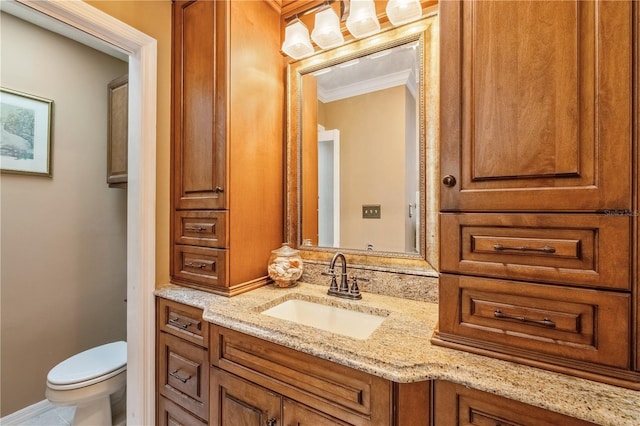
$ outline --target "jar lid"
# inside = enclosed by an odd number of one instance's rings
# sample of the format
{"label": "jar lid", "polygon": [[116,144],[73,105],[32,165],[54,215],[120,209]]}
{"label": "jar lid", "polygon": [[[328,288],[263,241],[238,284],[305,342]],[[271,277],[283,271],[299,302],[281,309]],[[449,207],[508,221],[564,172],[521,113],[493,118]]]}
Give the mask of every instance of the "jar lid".
{"label": "jar lid", "polygon": [[275,255],[280,256],[284,256],[286,257],[296,255],[300,252],[300,251],[290,247],[288,243],[283,243],[281,247],[277,249],[272,251]]}

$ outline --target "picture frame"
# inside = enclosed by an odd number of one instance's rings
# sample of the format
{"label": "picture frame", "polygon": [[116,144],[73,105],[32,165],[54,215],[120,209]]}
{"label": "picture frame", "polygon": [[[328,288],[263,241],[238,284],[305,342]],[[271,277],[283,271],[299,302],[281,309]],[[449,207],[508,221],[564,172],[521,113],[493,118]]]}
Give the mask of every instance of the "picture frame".
{"label": "picture frame", "polygon": [[5,173],[10,173],[34,175],[52,177],[51,162],[51,138],[53,101],[51,100],[0,87],[0,172]]}

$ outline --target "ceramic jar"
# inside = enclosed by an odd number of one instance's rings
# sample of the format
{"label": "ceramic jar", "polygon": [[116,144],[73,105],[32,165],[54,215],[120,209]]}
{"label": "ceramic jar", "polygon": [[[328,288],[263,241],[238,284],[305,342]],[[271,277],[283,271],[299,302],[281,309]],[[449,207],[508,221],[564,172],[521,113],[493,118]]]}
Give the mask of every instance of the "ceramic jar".
{"label": "ceramic jar", "polygon": [[290,287],[296,284],[296,281],[302,276],[303,270],[303,263],[298,250],[291,248],[286,242],[279,249],[273,250],[268,263],[268,276],[274,281],[276,286],[281,287]]}

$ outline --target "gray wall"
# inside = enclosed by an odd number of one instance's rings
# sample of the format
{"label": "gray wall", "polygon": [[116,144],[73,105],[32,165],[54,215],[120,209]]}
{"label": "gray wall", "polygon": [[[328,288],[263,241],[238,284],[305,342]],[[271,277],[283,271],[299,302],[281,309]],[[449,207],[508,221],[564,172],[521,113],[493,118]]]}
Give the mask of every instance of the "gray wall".
{"label": "gray wall", "polygon": [[126,190],[108,188],[106,182],[107,82],[127,72],[128,65],[122,61],[3,13],[0,17],[0,86],[53,100],[52,178],[5,174],[0,175],[0,277],[1,351],[0,355],[1,417],[44,399],[46,375],[53,366],[69,356],[96,345],[126,338]]}

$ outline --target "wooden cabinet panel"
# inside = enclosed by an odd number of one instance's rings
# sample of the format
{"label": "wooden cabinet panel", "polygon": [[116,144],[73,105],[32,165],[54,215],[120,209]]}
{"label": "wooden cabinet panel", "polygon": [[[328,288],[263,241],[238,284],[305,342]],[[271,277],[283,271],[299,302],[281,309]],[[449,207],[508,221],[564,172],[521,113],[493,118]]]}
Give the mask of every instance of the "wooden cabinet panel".
{"label": "wooden cabinet panel", "polygon": [[381,378],[240,333],[220,327],[211,327],[211,364],[273,390],[308,406],[348,423],[367,425],[389,424],[391,420],[391,382]]}
{"label": "wooden cabinet panel", "polygon": [[629,294],[553,286],[465,276],[442,274],[440,278],[440,298],[441,304],[438,333],[459,335],[457,340],[484,348],[494,349],[498,346],[505,351],[507,347],[513,348],[512,353],[542,361],[595,371],[600,370],[596,364],[625,370],[630,367],[630,346],[629,341],[631,300]]}
{"label": "wooden cabinet panel", "polygon": [[173,148],[174,164],[173,187],[174,205],[176,209],[223,209],[226,205],[225,195],[226,181],[226,112],[224,103],[226,98],[225,27],[226,2],[192,1],[176,1],[173,8],[173,80],[181,84],[173,84]]}
{"label": "wooden cabinet panel", "polygon": [[158,417],[156,423],[160,426],[206,426],[206,423],[191,414],[178,405],[167,399],[159,395],[158,404]]}
{"label": "wooden cabinet panel", "polygon": [[254,426],[277,425],[281,424],[281,398],[278,394],[218,369],[212,366],[211,371],[211,396],[212,400],[210,421],[212,425],[225,426]]}
{"label": "wooden cabinet panel", "polygon": [[[172,282],[227,296],[232,296],[268,283],[267,264],[271,251],[282,244],[284,219],[283,198],[283,129],[285,61],[280,53],[280,14],[268,1],[218,1],[191,0],[172,2],[172,165],[171,230],[173,247],[171,265]],[[227,248],[229,253],[198,251],[198,248]]]}
{"label": "wooden cabinet panel", "polygon": [[513,426],[581,426],[592,425],[592,423],[573,418],[499,396],[476,390],[460,385],[439,380],[435,383],[434,398],[434,406],[435,426],[488,426],[492,425]]}
{"label": "wooden cabinet panel", "polygon": [[442,176],[452,176],[441,190],[441,205],[443,211],[559,211],[594,211],[631,208],[631,95],[631,1],[575,1],[556,2],[522,1],[447,1],[440,4],[441,51],[448,52],[441,59],[441,114],[442,136],[441,165]]}
{"label": "wooden cabinet panel", "polygon": [[630,269],[631,249],[631,218],[624,215],[619,216],[556,214],[441,214],[441,271],[506,278],[532,280],[540,282],[629,290],[631,286]]}
{"label": "wooden cabinet panel", "polygon": [[226,260],[227,252],[223,249],[217,249],[189,246],[175,245],[173,259],[174,265],[174,279],[179,283],[181,279],[200,285],[203,289],[219,287],[224,287],[226,282]]}
{"label": "wooden cabinet panel", "polygon": [[108,84],[108,118],[107,151],[107,182],[110,187],[126,187],[128,175],[128,74],[120,77],[112,81]]}
{"label": "wooden cabinet panel", "polygon": [[209,401],[209,378],[208,355],[207,351],[203,349],[167,333],[159,333],[158,352],[158,386],[160,394],[185,408],[204,420],[208,419]]}
{"label": "wooden cabinet panel", "polygon": [[157,298],[157,308],[158,330],[177,336],[205,348],[208,348],[209,332],[209,323],[202,319],[203,310],[189,306],[162,298]]}
{"label": "wooden cabinet panel", "polygon": [[175,213],[174,242],[177,244],[199,246],[215,248],[228,248],[227,233],[227,220],[228,212],[222,211],[178,211]]}
{"label": "wooden cabinet panel", "polygon": [[343,422],[337,419],[328,416],[310,408],[302,405],[294,401],[284,398],[283,405],[283,424],[290,426],[351,426],[352,424]]}

